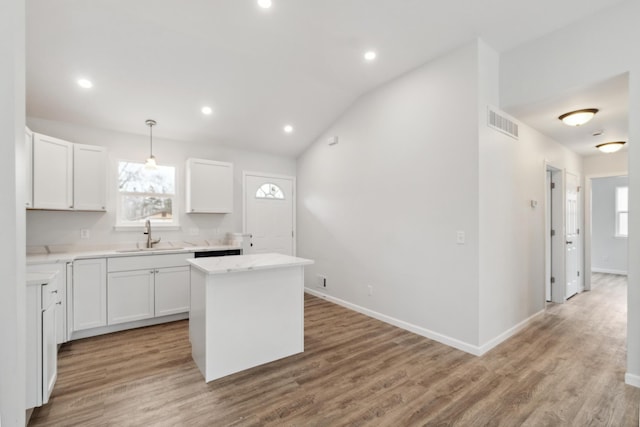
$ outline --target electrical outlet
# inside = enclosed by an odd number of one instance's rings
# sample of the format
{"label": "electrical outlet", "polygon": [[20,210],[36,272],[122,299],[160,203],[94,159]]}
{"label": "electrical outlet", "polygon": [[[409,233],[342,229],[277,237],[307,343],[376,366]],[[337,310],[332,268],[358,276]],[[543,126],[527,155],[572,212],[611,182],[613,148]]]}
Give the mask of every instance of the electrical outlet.
{"label": "electrical outlet", "polygon": [[372,285],[368,285],[367,287],[368,295],[371,296],[373,295],[373,287]]}
{"label": "electrical outlet", "polygon": [[456,243],[460,245],[464,245],[466,241],[465,231],[457,231],[456,236]]}
{"label": "electrical outlet", "polygon": [[81,239],[89,239],[90,237],[90,230],[88,229],[81,229],[80,231],[80,235]]}
{"label": "electrical outlet", "polygon": [[199,229],[197,228],[190,228],[189,230],[189,234],[192,236],[196,236],[199,235]]}
{"label": "electrical outlet", "polygon": [[322,288],[327,288],[327,280],[326,276],[318,274],[317,277],[317,287]]}

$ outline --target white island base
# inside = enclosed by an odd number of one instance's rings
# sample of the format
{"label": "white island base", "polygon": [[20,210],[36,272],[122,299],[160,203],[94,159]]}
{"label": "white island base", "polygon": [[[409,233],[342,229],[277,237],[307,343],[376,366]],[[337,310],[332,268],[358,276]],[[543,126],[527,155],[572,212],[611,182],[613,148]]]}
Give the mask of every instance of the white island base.
{"label": "white island base", "polygon": [[304,351],[304,266],[314,262],[309,260],[277,254],[257,254],[212,258],[191,259],[191,306],[189,328],[193,359],[207,382],[253,367]]}

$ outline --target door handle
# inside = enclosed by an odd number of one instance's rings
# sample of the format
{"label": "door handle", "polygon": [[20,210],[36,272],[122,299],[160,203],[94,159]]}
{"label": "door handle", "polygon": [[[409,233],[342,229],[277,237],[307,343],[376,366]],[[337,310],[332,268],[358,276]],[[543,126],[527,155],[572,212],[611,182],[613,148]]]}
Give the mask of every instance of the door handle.
{"label": "door handle", "polygon": [[571,244],[574,242],[570,241],[566,241],[566,244]]}

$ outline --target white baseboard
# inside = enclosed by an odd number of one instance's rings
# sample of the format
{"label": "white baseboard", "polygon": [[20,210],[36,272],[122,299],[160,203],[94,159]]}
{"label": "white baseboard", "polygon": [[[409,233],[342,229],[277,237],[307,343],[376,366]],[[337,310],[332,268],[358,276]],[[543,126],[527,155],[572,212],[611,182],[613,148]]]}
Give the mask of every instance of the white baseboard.
{"label": "white baseboard", "polygon": [[544,314],[544,309],[539,311],[501,334],[485,343],[479,347],[480,355],[484,354],[500,344],[513,336],[522,330],[526,327],[533,321],[540,316]]}
{"label": "white baseboard", "polygon": [[611,274],[622,275],[626,276],[628,274],[627,271],[623,270],[608,269],[602,268],[592,267],[591,270],[594,273],[602,273]]}
{"label": "white baseboard", "polygon": [[100,327],[73,332],[69,340],[69,341],[91,337],[116,332],[142,327],[150,326],[180,320],[189,319],[189,313],[187,312],[160,317],[125,323],[110,326]]}
{"label": "white baseboard", "polygon": [[640,388],[640,376],[628,373],[626,373],[625,376],[625,383],[631,386],[638,388]]}
{"label": "white baseboard", "polygon": [[476,346],[404,321],[377,312],[332,296],[323,293],[313,289],[305,287],[305,292],[315,296],[376,319],[427,338],[476,356],[481,356],[518,332],[524,328],[533,320],[545,312],[542,310],[481,346]]}

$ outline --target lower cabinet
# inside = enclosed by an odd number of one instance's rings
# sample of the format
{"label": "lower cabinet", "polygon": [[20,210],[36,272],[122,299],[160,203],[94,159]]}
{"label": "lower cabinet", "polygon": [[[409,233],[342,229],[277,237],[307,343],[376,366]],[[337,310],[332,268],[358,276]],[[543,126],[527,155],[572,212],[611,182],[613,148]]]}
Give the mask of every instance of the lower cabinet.
{"label": "lower cabinet", "polygon": [[154,317],[154,270],[138,270],[136,271],[116,272],[108,274],[107,319],[109,325],[117,324],[146,319]]}
{"label": "lower cabinet", "polygon": [[161,316],[187,312],[190,310],[190,267],[175,267],[173,268],[161,268],[155,270],[155,316]]}
{"label": "lower cabinet", "polygon": [[78,260],[73,263],[73,294],[72,298],[73,304],[73,330],[77,331],[99,327],[107,325],[107,295],[106,258],[100,258],[98,259],[88,259]]}

